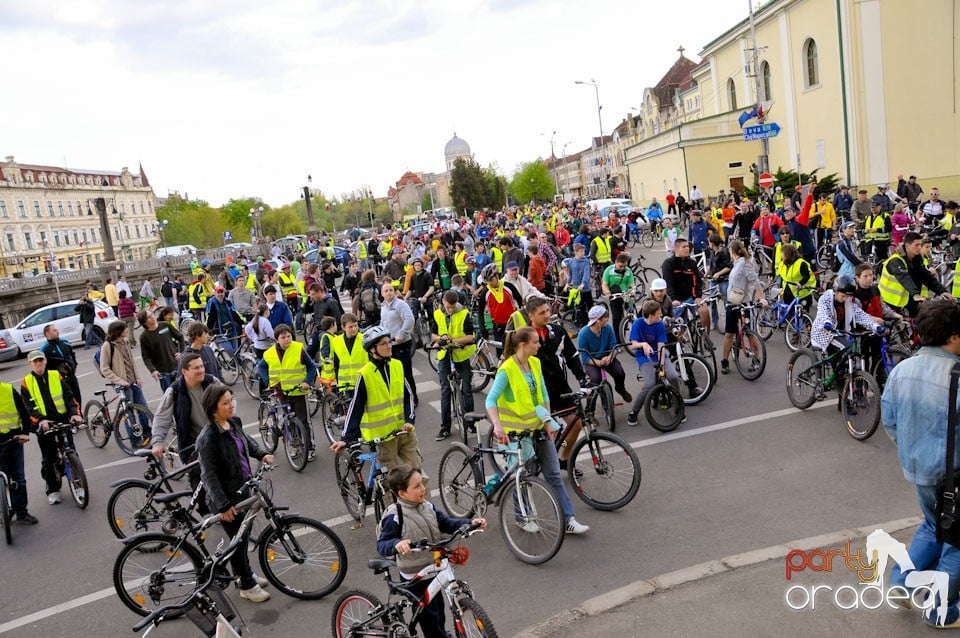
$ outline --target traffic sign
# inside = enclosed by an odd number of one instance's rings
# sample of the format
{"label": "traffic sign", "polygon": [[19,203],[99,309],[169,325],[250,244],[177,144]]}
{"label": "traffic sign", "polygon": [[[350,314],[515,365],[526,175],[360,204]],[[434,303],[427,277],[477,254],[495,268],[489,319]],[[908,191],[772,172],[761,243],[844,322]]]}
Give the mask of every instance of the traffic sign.
{"label": "traffic sign", "polygon": [[759,178],[759,186],[763,188],[768,188],[772,187],[774,183],[774,179],[772,175],[768,173],[762,173]]}
{"label": "traffic sign", "polygon": [[228,241],[232,240],[232,232],[230,231],[223,231],[223,238],[224,242],[228,242]]}
{"label": "traffic sign", "polygon": [[749,141],[754,140],[765,139],[777,136],[781,129],[777,123],[773,122],[755,126],[746,127],[743,129],[744,141]]}

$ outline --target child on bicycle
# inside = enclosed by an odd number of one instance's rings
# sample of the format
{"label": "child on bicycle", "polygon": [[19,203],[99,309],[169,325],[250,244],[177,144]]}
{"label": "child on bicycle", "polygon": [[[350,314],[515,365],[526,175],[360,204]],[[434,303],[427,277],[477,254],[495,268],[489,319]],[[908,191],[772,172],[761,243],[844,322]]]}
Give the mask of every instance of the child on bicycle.
{"label": "child on bicycle", "polygon": [[[464,525],[475,523],[485,530],[486,522],[485,518],[467,519],[449,517],[426,499],[426,489],[421,472],[409,465],[401,464],[390,470],[387,477],[388,486],[398,499],[385,510],[380,523],[380,532],[377,542],[377,550],[383,557],[395,557],[400,576],[407,580],[414,578],[419,571],[434,562],[432,552],[411,552],[411,542],[426,538],[431,543],[442,541],[441,534],[451,534]],[[423,610],[418,619],[418,624],[425,638],[449,638],[445,629],[444,596],[436,596]],[[408,589],[422,598],[431,580],[424,580],[413,585]]]}
{"label": "child on bicycle", "polygon": [[[638,426],[638,416],[647,395],[657,382],[656,366],[660,358],[659,352],[667,342],[667,332],[660,303],[652,299],[644,302],[641,308],[641,317],[636,320],[631,330],[630,340],[642,377],[643,384],[636,395],[627,418],[627,425]],[[679,390],[679,378],[675,368],[669,357],[663,357],[663,367],[668,381]]]}

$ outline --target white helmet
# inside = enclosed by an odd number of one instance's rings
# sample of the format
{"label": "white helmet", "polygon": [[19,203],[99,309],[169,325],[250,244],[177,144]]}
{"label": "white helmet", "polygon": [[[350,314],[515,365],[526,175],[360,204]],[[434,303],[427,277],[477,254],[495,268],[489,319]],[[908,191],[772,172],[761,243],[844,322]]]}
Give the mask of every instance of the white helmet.
{"label": "white helmet", "polygon": [[362,346],[364,350],[368,351],[373,347],[384,337],[390,337],[391,335],[388,329],[379,325],[373,327],[363,333]]}
{"label": "white helmet", "polygon": [[667,284],[665,280],[661,278],[657,278],[651,282],[650,291],[664,290],[668,289],[667,288]]}

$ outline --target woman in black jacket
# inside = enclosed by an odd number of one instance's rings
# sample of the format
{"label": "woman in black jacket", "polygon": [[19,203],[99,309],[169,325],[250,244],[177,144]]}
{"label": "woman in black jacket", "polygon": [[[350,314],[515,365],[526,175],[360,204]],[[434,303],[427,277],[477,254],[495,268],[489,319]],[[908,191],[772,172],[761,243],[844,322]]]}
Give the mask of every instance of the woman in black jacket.
{"label": "woman in black jacket", "polygon": [[[197,439],[196,448],[200,464],[201,478],[210,510],[220,514],[221,523],[228,535],[232,538],[239,532],[242,519],[233,506],[245,497],[239,493],[245,482],[252,474],[249,457],[257,458],[262,463],[273,464],[274,456],[265,452],[253,439],[244,433],[240,419],[234,416],[235,400],[230,389],[223,384],[215,384],[207,387],[203,395],[204,412],[210,420]],[[255,602],[264,602],[271,596],[261,588],[267,584],[267,580],[253,574],[247,552],[243,545],[230,559],[234,574],[239,580],[241,598]]]}

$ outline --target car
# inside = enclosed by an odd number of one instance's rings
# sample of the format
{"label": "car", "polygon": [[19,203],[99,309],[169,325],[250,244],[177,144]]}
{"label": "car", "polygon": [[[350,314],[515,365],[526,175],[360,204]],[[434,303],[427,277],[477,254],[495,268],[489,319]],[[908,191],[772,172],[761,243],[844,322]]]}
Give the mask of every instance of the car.
{"label": "car", "polygon": [[[83,329],[79,319],[79,312],[75,310],[78,300],[72,300],[48,305],[34,311],[12,328],[0,331],[0,361],[8,361],[38,348],[46,341],[42,331],[46,325],[53,324],[59,329],[60,337],[75,346],[84,344]],[[94,301],[96,311],[94,330],[100,340],[104,338],[108,327],[116,318],[111,307],[101,300]]]}
{"label": "car", "polygon": [[221,250],[232,252],[237,252],[245,250],[253,247],[253,244],[249,242],[237,242],[233,243],[229,243],[224,245]]}
{"label": "car", "polygon": [[[350,254],[348,250],[339,246],[334,246],[334,250],[337,262],[345,270],[349,263],[350,259]],[[318,249],[314,248],[304,253],[304,257],[303,261],[306,263],[315,263],[318,259]]]}

